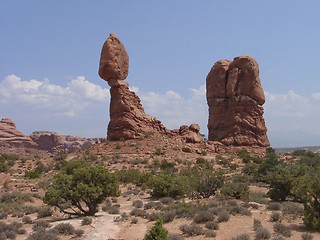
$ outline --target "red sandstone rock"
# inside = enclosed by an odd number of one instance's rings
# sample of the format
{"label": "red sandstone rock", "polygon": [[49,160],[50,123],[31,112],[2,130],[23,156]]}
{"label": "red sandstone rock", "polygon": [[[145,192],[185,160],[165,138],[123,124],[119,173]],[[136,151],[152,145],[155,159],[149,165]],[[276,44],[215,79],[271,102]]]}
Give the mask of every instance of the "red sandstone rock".
{"label": "red sandstone rock", "polygon": [[270,145],[266,133],[267,131],[263,117],[263,104],[265,100],[259,77],[259,70],[258,63],[251,57],[247,56],[235,57],[233,62],[226,60],[216,62],[209,73],[206,79],[207,99],[209,111],[208,131],[209,129],[208,140],[219,141],[226,145],[241,146],[260,146],[265,147]]}
{"label": "red sandstone rock", "polygon": [[110,121],[108,127],[108,140],[132,139],[137,138],[149,132],[157,132],[166,133],[167,129],[163,126],[159,120],[146,114],[141,104],[140,98],[133,92],[129,90],[128,83],[123,81],[127,77],[129,60],[128,55],[122,43],[114,34],[110,34],[110,36],[106,41],[102,49],[100,61],[99,73],[100,77],[107,81],[110,87],[111,98],[110,107]]}
{"label": "red sandstone rock", "polygon": [[101,78],[107,81],[113,80],[124,80],[128,74],[129,58],[124,46],[117,36],[111,33],[109,37],[105,42],[102,49],[101,53],[99,70],[99,74]]}
{"label": "red sandstone rock", "polygon": [[36,145],[32,140],[31,138],[23,134],[23,133],[16,129],[16,127],[15,123],[11,120],[7,118],[3,118],[0,122],[0,146],[9,147],[21,147],[32,148],[36,147]]}
{"label": "red sandstone rock", "polygon": [[145,113],[143,108],[139,97],[133,92],[129,90],[128,83],[123,81],[117,80],[112,80],[108,82],[111,87],[110,91],[111,95],[110,110],[110,121],[108,127],[108,140],[131,139],[138,138],[146,133],[155,132],[160,132],[166,134],[167,130],[160,121],[155,118],[150,116]]}
{"label": "red sandstone rock", "polygon": [[84,149],[91,146],[96,142],[100,141],[99,140],[95,138],[91,138],[75,137],[67,135],[61,135],[55,132],[39,131],[40,132],[35,132],[30,135],[30,138],[37,144],[37,148],[40,150],[45,150],[49,152],[59,152],[63,151],[68,152],[74,152],[78,150]]}
{"label": "red sandstone rock", "polygon": [[180,135],[185,139],[187,143],[199,143],[205,141],[200,133],[200,128],[198,124],[191,124],[189,127],[185,125],[182,125],[179,130],[179,135]]}

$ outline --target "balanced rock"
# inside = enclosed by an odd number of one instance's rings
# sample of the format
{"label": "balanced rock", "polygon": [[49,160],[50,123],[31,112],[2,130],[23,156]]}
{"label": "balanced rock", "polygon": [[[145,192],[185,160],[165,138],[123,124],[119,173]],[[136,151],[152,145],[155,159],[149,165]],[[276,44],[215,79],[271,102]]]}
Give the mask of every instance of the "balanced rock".
{"label": "balanced rock", "polygon": [[208,134],[208,140],[219,141],[228,146],[257,146],[266,147],[270,145],[267,135],[267,131],[263,117],[264,110],[262,106],[266,100],[261,85],[259,77],[259,69],[257,61],[249,56],[235,57],[234,61],[226,60],[222,60],[215,63],[206,78],[206,90],[207,102],[209,107]]}
{"label": "balanced rock", "polygon": [[115,80],[124,80],[128,74],[129,58],[124,46],[117,36],[111,33],[109,37],[105,42],[102,49],[101,53],[99,71],[99,76],[103,79],[107,81],[114,79]]}
{"label": "balanced rock", "polygon": [[149,132],[154,132],[167,133],[167,129],[162,124],[159,120],[146,114],[143,108],[139,97],[133,92],[129,90],[129,84],[123,80],[128,76],[128,66],[129,60],[128,55],[122,43],[114,34],[110,34],[109,38],[105,41],[101,54],[99,72],[100,77],[107,81],[110,87],[111,100],[110,105],[110,121],[108,127],[107,137],[109,140],[132,139],[138,138]]}

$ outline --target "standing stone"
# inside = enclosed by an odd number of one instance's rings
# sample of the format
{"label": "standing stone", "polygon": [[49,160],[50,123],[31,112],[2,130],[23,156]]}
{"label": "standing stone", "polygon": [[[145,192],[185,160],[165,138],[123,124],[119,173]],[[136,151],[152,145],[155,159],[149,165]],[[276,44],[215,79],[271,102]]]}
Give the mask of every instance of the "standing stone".
{"label": "standing stone", "polygon": [[111,34],[104,44],[102,49],[99,70],[99,74],[102,79],[106,80],[111,88],[110,91],[111,96],[110,109],[110,121],[108,127],[107,137],[109,140],[132,139],[138,138],[146,133],[153,132],[167,133],[167,129],[162,124],[159,120],[146,114],[143,108],[139,97],[133,92],[129,90],[129,84],[123,80],[127,77],[128,74],[129,58],[124,46],[118,38],[112,33]]}
{"label": "standing stone", "polygon": [[208,134],[208,139],[214,141],[219,141],[228,146],[257,146],[266,147],[270,145],[267,135],[267,130],[263,116],[264,111],[262,106],[266,100],[261,85],[259,77],[259,70],[258,63],[250,56],[235,57],[234,61],[226,60],[222,60],[215,63],[206,78],[206,88],[207,102],[209,107]]}

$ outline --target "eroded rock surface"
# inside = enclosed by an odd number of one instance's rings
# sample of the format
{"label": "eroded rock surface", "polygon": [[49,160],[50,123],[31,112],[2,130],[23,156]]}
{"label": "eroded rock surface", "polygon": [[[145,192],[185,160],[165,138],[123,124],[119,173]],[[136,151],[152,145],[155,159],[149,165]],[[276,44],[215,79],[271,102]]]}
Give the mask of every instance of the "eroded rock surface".
{"label": "eroded rock surface", "polygon": [[234,61],[226,60],[222,60],[215,63],[206,78],[207,102],[209,107],[208,134],[208,139],[214,141],[219,141],[226,145],[241,146],[260,146],[265,147],[270,145],[267,135],[267,131],[263,117],[264,110],[262,106],[266,100],[261,85],[259,77],[259,69],[258,64],[252,57],[246,56],[235,57]]}
{"label": "eroded rock surface", "polygon": [[128,70],[129,60],[128,55],[122,43],[112,32],[104,44],[102,49],[99,70],[99,74],[102,79],[106,80],[111,88],[110,91],[111,95],[110,110],[110,121],[108,127],[108,131],[107,135],[109,140],[132,139],[138,138],[149,132],[155,132],[167,133],[167,129],[162,124],[159,120],[146,114],[143,108],[139,97],[133,92],[129,90],[129,86],[127,82],[123,81],[128,75]]}
{"label": "eroded rock surface", "polygon": [[21,147],[32,148],[36,147],[36,145],[32,140],[31,138],[23,134],[23,133],[16,129],[16,125],[15,124],[11,119],[7,118],[3,118],[0,122],[0,146],[7,147]]}
{"label": "eroded rock surface", "polygon": [[189,126],[189,127],[186,125],[182,125],[179,130],[179,135],[186,140],[186,143],[199,143],[204,141],[203,137],[200,133],[200,128],[198,124],[194,124],[194,123]]}

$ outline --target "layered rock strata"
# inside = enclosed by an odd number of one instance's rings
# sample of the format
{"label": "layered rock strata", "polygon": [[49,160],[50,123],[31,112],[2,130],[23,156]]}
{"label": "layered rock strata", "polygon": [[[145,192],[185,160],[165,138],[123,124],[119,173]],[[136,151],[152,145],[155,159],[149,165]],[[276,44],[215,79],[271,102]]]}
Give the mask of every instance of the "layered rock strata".
{"label": "layered rock strata", "polygon": [[123,80],[128,76],[129,58],[125,48],[117,36],[111,33],[109,37],[104,44],[101,53],[99,70],[99,74],[101,78],[108,82],[109,86],[111,87],[110,91],[111,95],[110,110],[110,121],[108,127],[107,137],[109,140],[132,139],[138,138],[149,132],[155,132],[167,133],[167,129],[162,124],[159,120],[146,114],[143,108],[139,97],[133,92],[129,90],[129,84]]}
{"label": "layered rock strata", "polygon": [[209,108],[208,133],[208,140],[219,141],[228,146],[257,146],[266,147],[270,145],[267,135],[267,130],[263,116],[264,111],[262,106],[266,100],[261,85],[259,77],[259,66],[255,59],[249,56],[241,56],[236,58],[232,61],[228,60],[222,60],[215,63],[206,78],[206,91],[207,101]]}
{"label": "layered rock strata", "polygon": [[37,144],[33,142],[31,138],[23,134],[23,133],[16,129],[16,125],[15,124],[11,119],[7,118],[3,118],[0,122],[0,146],[5,147],[18,147],[33,148],[37,147]]}

